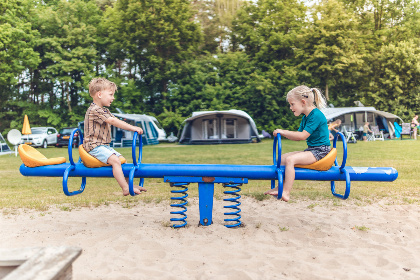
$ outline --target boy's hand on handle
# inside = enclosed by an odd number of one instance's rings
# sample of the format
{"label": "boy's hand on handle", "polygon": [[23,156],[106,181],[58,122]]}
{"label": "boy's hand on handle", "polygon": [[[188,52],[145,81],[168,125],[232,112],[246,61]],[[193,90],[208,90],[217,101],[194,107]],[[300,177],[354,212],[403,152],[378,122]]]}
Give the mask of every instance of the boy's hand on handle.
{"label": "boy's hand on handle", "polygon": [[139,135],[143,134],[143,132],[142,128],[138,127],[137,126],[135,131],[138,132]]}

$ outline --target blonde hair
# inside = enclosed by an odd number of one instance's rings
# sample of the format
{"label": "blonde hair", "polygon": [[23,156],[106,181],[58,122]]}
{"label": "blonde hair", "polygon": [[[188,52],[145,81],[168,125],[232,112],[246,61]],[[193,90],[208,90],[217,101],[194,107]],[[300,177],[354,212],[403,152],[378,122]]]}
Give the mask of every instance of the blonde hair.
{"label": "blonde hair", "polygon": [[89,84],[89,93],[91,97],[94,97],[97,92],[105,90],[110,90],[114,92],[117,90],[117,87],[115,83],[108,80],[104,78],[95,78],[91,80]]}
{"label": "blonde hair", "polygon": [[310,88],[304,85],[301,85],[294,88],[287,93],[286,99],[291,98],[293,98],[297,100],[308,100],[308,104],[313,104],[315,103],[317,108],[322,109],[327,107],[326,99],[319,89],[315,88]]}

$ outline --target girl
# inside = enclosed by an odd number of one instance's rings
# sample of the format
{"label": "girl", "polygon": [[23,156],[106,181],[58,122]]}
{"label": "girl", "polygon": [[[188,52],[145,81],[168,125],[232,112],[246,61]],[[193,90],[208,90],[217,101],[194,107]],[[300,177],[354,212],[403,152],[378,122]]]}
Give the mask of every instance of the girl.
{"label": "girl", "polygon": [[[305,165],[311,164],[325,157],[331,151],[327,121],[323,113],[319,109],[326,108],[326,102],[324,97],[321,92],[317,89],[301,85],[289,91],[286,98],[290,105],[290,108],[296,117],[303,114],[303,116],[298,131],[291,131],[280,129],[276,129],[273,133],[274,137],[279,133],[288,139],[297,141],[302,140],[306,140],[308,148],[303,151],[297,151],[284,154],[281,157],[281,165],[285,165],[285,176],[282,196],[282,200],[287,201],[290,199],[290,193],[295,177],[295,171],[294,166],[298,164]],[[278,187],[264,193],[277,196],[278,192]]]}

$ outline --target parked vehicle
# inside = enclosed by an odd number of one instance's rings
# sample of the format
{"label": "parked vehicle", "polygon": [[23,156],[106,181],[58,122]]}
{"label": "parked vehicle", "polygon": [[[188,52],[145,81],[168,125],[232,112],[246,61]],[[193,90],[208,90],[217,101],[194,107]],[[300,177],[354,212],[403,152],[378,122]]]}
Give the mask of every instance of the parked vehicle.
{"label": "parked vehicle", "polygon": [[36,147],[40,147],[47,148],[48,145],[55,145],[57,142],[57,131],[55,128],[51,127],[33,127],[35,128],[31,128],[31,130],[32,134],[26,135],[22,135],[21,140],[22,145],[23,143]]}
{"label": "parked vehicle", "polygon": [[[73,130],[78,127],[65,127],[67,128],[62,128],[57,135],[57,144],[56,142],[55,146],[58,147],[68,146],[69,142],[69,139]],[[73,140],[73,147],[78,147],[80,142],[80,141],[78,133],[75,133]]]}
{"label": "parked vehicle", "polygon": [[[150,145],[159,144],[159,141],[168,141],[166,138],[166,133],[156,118],[152,116],[147,115],[118,113],[113,113],[114,116],[132,125],[138,126],[142,128],[144,132],[142,136],[143,141],[143,145]],[[119,146],[120,147],[131,147],[133,138],[134,132],[121,129],[117,127],[111,126],[111,134],[112,140],[110,144],[113,147]],[[78,123],[78,127],[84,134],[84,121]]]}

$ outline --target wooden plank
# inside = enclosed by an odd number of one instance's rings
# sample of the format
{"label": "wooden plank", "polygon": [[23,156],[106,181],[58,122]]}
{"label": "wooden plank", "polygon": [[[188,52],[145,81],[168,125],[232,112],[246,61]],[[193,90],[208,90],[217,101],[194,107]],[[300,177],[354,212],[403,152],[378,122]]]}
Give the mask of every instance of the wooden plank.
{"label": "wooden plank", "polygon": [[[1,249],[0,254],[1,258],[0,269],[3,262],[5,269],[12,267],[11,263],[18,264],[15,269],[5,276],[2,280],[10,280],[14,279],[27,280],[66,280],[72,278],[72,264],[77,257],[81,254],[82,249],[77,247],[68,247],[63,246],[59,247],[49,247],[33,248],[13,249],[9,250]],[[20,265],[17,263],[21,262]]]}

